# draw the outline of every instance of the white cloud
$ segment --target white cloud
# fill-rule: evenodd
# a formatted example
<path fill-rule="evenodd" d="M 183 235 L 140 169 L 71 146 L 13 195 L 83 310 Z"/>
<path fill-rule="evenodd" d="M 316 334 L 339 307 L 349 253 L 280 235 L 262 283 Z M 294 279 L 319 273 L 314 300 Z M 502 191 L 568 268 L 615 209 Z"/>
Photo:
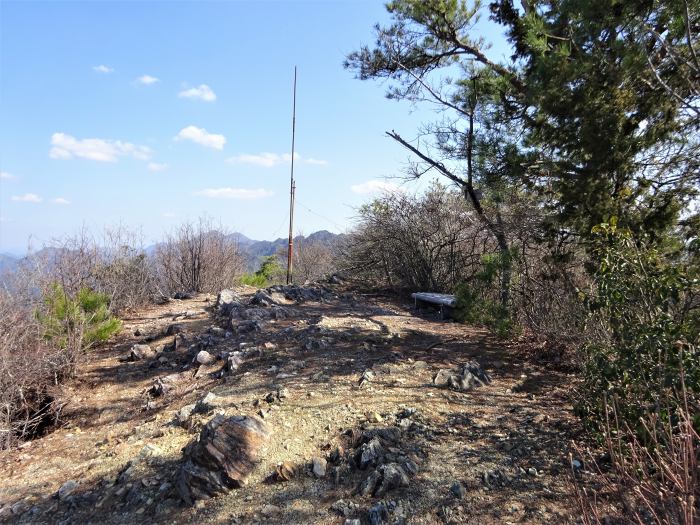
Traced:
<path fill-rule="evenodd" d="M 51 200 L 55 204 L 64 205 L 68 205 L 72 203 L 68 200 L 62 197 L 58 197 Z"/>
<path fill-rule="evenodd" d="M 202 196 L 211 198 L 237 199 L 242 200 L 254 200 L 269 197 L 274 194 L 270 191 L 262 188 L 254 189 L 236 188 L 224 187 L 222 188 L 205 189 L 195 193 L 196 196 Z"/>
<path fill-rule="evenodd" d="M 156 77 L 146 74 L 136 79 L 136 82 L 145 85 L 151 85 L 156 83 L 160 81 L 161 80 Z"/>
<path fill-rule="evenodd" d="M 399 192 L 403 192 L 402 188 L 401 188 L 395 184 L 385 181 L 375 179 L 356 185 L 351 186 L 351 191 L 355 193 L 364 195 L 369 194 L 394 193 Z"/>
<path fill-rule="evenodd" d="M 169 167 L 168 166 L 167 164 L 163 163 L 150 162 L 148 165 L 148 170 L 154 172 L 160 172 L 165 170 Z"/>
<path fill-rule="evenodd" d="M 20 202 L 41 203 L 43 199 L 39 196 L 33 193 L 28 193 L 18 196 L 12 196 L 10 200 Z"/>
<path fill-rule="evenodd" d="M 289 164 L 291 160 L 291 153 L 280 154 L 267 152 L 263 152 L 258 154 L 242 154 L 228 158 L 227 162 L 234 164 L 249 164 L 268 168 L 283 164 Z M 313 165 L 326 165 L 328 161 L 311 158 L 304 158 L 295 152 L 294 157 L 295 162 Z"/>
<path fill-rule="evenodd" d="M 215 149 L 222 150 L 227 139 L 221 134 L 214 134 L 208 133 L 206 129 L 191 125 L 182 129 L 175 138 L 175 140 L 190 140 L 203 146 Z"/>
<path fill-rule="evenodd" d="M 177 95 L 181 98 L 187 98 L 198 99 L 209 102 L 212 102 L 216 100 L 217 96 L 209 86 L 205 84 L 202 84 L 196 87 L 185 89 Z"/>
<path fill-rule="evenodd" d="M 97 66 L 93 66 L 93 70 L 99 73 L 107 74 L 111 73 L 115 70 L 114 69 L 108 66 L 102 64 Z"/>
<path fill-rule="evenodd" d="M 272 167 L 287 162 L 291 159 L 291 155 L 289 154 L 280 155 L 275 153 L 264 152 L 259 154 L 241 154 L 227 159 L 228 162 L 238 164 L 248 164 L 265 167 Z"/>
<path fill-rule="evenodd" d="M 0 171 L 0 180 L 9 180 L 14 179 L 17 177 L 14 175 L 4 171 Z"/>
<path fill-rule="evenodd" d="M 71 159 L 76 157 L 103 162 L 116 162 L 119 156 L 129 156 L 141 160 L 149 160 L 151 153 L 150 148 L 118 140 L 92 138 L 88 139 L 78 139 L 64 133 L 54 133 L 51 138 L 52 147 L 49 154 L 52 159 Z"/>
<path fill-rule="evenodd" d="M 176 214 L 172 212 L 165 212 L 161 215 L 165 218 L 172 218 L 176 217 Z"/>

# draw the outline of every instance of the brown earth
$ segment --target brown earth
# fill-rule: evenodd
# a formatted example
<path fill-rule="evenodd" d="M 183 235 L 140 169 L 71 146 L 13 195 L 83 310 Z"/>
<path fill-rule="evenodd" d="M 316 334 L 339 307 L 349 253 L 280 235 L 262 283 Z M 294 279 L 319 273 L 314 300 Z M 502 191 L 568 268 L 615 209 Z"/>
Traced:
<path fill-rule="evenodd" d="M 110 345 L 91 351 L 76 380 L 64 389 L 62 423 L 58 429 L 15 450 L 0 452 L 0 521 L 23 523 L 177 523 L 342 524 L 355 517 L 369 524 L 367 510 L 381 500 L 391 510 L 388 522 L 413 524 L 568 523 L 576 521 L 576 503 L 569 480 L 568 442 L 579 430 L 567 398 L 576 377 L 535 364 L 485 331 L 438 319 L 433 313 L 413 312 L 411 306 L 386 297 L 345 293 L 329 300 L 286 305 L 290 318 L 263 323 L 262 330 L 245 335 L 224 337 L 212 326 L 226 327 L 226 320 L 215 314 L 214 297 L 204 296 L 147 308 L 125 319 L 123 331 Z M 183 448 L 196 437 L 201 425 L 217 413 L 263 416 L 273 433 L 245 487 L 186 508 L 173 487 Z M 330 461 L 327 475 L 320 479 L 311 474 L 311 457 L 328 457 L 338 444 L 348 448 L 353 435 L 368 429 L 390 428 L 408 417 L 411 430 L 399 433 L 419 466 L 408 486 L 395 489 L 380 498 L 359 496 L 356 489 L 368 473 L 334 467 Z M 475 358 L 492 377 L 492 383 L 462 393 L 434 386 L 431 381 L 438 370 L 457 366 Z M 187 347 L 199 340 L 213 354 L 251 343 L 264 350 L 261 357 L 247 359 L 236 372 L 224 372 L 223 361 L 198 369 L 192 361 L 196 351 Z M 172 322 L 183 326 L 181 347 L 152 359 L 124 362 L 131 346 L 164 331 Z M 217 396 L 214 409 L 178 424 L 176 414 L 182 407 L 202 399 L 210 391 Z M 179 372 L 177 387 L 161 397 L 148 393 L 155 379 Z M 270 482 L 268 478 L 284 460 L 295 466 L 296 474 L 290 481 Z M 268 403 L 266 395 L 286 387 L 288 396 Z M 149 341 L 153 349 L 174 339 L 161 336 Z M 466 489 L 460 499 L 450 489 L 456 481 Z M 251 296 L 252 289 L 238 291 Z"/>

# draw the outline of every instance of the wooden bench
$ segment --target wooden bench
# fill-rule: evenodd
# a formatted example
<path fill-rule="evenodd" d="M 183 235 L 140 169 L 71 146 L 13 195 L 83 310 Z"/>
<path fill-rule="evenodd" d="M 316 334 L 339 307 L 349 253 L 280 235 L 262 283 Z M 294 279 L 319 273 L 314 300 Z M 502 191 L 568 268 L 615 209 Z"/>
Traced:
<path fill-rule="evenodd" d="M 440 318 L 445 320 L 445 314 L 450 314 L 452 310 L 456 305 L 456 299 L 454 295 L 428 292 L 427 292 L 418 292 L 410 294 L 414 300 L 414 305 L 417 310 L 419 303 L 425 303 L 438 306 L 440 313 Z"/>

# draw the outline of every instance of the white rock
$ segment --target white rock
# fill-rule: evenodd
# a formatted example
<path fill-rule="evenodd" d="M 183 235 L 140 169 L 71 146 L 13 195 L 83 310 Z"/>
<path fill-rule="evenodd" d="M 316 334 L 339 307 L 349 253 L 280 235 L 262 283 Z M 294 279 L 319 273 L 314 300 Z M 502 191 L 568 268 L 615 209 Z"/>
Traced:
<path fill-rule="evenodd" d="M 201 350 L 196 356 L 196 360 L 199 364 L 204 365 L 208 365 L 212 364 L 216 361 L 215 357 L 205 350 Z"/>
<path fill-rule="evenodd" d="M 327 466 L 327 462 L 325 458 L 317 457 L 312 458 L 312 469 L 315 476 L 319 478 L 323 478 L 326 474 Z"/>

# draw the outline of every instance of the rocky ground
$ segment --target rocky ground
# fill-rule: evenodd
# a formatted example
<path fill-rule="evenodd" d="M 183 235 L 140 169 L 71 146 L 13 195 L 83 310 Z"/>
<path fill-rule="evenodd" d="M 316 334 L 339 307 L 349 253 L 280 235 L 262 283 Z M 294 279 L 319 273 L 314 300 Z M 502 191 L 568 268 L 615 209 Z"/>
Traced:
<path fill-rule="evenodd" d="M 337 285 L 312 288 L 280 288 L 256 293 L 250 287 L 217 297 L 200 296 L 146 309 L 125 319 L 123 331 L 113 343 L 91 352 L 77 379 L 65 388 L 62 425 L 50 434 L 0 455 L 0 521 L 23 523 L 161 523 L 319 524 L 574 523 L 577 510 L 569 479 L 568 442 L 579 431 L 567 400 L 574 378 L 562 372 L 545 369 L 483 331 L 439 319 L 433 312 L 419 312 L 388 297 L 360 295 Z M 202 452 L 192 451 L 203 428 L 211 430 L 235 415 L 264 431 L 239 487 L 209 499 L 198 499 L 209 489 L 191 475 Z"/>

